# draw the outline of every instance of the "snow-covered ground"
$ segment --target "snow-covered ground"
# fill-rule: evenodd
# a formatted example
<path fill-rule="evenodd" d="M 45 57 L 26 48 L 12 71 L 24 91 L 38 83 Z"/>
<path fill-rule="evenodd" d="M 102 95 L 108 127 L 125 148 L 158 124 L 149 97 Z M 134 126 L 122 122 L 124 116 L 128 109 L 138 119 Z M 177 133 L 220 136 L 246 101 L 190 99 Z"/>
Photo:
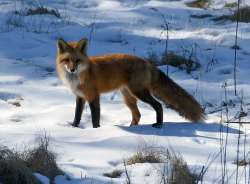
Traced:
<path fill-rule="evenodd" d="M 59 176 L 55 179 L 57 184 L 104 183 L 125 183 L 125 173 L 119 178 L 111 180 L 102 174 L 123 167 L 123 160 L 135 153 L 141 142 L 149 142 L 166 148 L 170 147 L 182 155 L 191 169 L 199 171 L 211 155 L 216 155 L 220 150 L 220 111 L 213 113 L 208 113 L 223 108 L 224 90 L 221 86 L 227 81 L 227 89 L 228 101 L 233 101 L 229 107 L 229 115 L 232 119 L 240 109 L 240 97 L 234 97 L 233 76 L 233 64 L 234 52 L 231 48 L 234 44 L 235 22 L 213 22 L 211 18 L 197 19 L 189 17 L 193 15 L 210 14 L 215 17 L 230 13 L 229 9 L 222 9 L 226 1 L 217 0 L 213 2 L 212 8 L 206 10 L 187 7 L 184 3 L 191 1 L 143 0 L 46 0 L 40 1 L 43 6 L 58 9 L 63 18 L 58 18 L 49 15 L 21 16 L 11 13 L 15 10 L 23 10 L 27 7 L 32 7 L 32 1 L 21 4 L 21 1 L 1 0 L 0 5 L 0 133 L 0 144 L 20 150 L 27 145 L 33 145 L 36 136 L 46 131 L 51 137 L 51 150 L 57 153 L 57 163 L 69 177 Z M 179 54 L 194 52 L 195 58 L 203 65 L 200 70 L 187 74 L 183 71 L 170 67 L 170 77 L 193 95 L 202 105 L 206 106 L 207 118 L 206 123 L 192 123 L 188 122 L 170 109 L 164 109 L 164 125 L 162 129 L 153 129 L 150 124 L 155 123 L 155 113 L 147 104 L 139 103 L 142 118 L 138 127 L 129 127 L 131 116 L 119 93 L 104 94 L 101 99 L 101 128 L 92 129 L 91 119 L 89 107 L 85 108 L 79 129 L 69 126 L 73 118 L 75 100 L 70 91 L 59 81 L 55 69 L 56 40 L 61 37 L 67 40 L 78 40 L 84 37 L 90 38 L 89 55 L 93 55 L 117 52 L 133 54 L 146 58 L 151 51 L 159 54 L 164 51 L 166 35 L 162 27 L 163 21 L 159 12 L 163 14 L 169 24 L 169 50 Z M 248 23 L 239 23 L 239 45 L 237 65 L 237 85 L 238 93 L 243 95 L 243 111 L 250 113 L 250 84 L 249 80 L 250 62 L 250 28 Z M 159 175 L 151 164 L 138 164 L 127 167 L 133 183 L 159 183 Z M 238 134 L 237 125 L 230 125 L 227 151 L 228 183 L 235 183 L 236 167 L 233 163 L 236 158 L 237 138 Z M 204 183 L 216 183 L 221 176 L 220 159 L 214 161 L 204 179 Z M 240 182 L 244 183 L 244 169 L 240 168 Z M 246 125 L 242 128 L 248 136 L 250 127 Z M 249 115 L 242 121 L 250 121 Z M 247 151 L 250 140 L 247 135 Z M 250 4 L 250 1 L 245 0 L 244 4 Z M 240 158 L 244 157 L 241 149 Z M 158 12 L 151 9 L 156 8 Z M 20 103 L 20 107 L 15 106 Z"/>

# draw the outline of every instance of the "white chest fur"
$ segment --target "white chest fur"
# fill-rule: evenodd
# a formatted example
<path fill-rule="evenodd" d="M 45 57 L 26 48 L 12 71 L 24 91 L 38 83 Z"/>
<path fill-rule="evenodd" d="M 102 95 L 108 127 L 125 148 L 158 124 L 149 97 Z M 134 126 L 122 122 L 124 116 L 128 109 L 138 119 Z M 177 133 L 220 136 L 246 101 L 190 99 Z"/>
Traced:
<path fill-rule="evenodd" d="M 79 88 L 81 83 L 80 84 L 80 80 L 78 74 L 79 73 L 71 73 L 65 72 L 65 81 L 66 85 L 70 87 L 71 91 L 77 96 L 84 97 L 83 94 Z"/>

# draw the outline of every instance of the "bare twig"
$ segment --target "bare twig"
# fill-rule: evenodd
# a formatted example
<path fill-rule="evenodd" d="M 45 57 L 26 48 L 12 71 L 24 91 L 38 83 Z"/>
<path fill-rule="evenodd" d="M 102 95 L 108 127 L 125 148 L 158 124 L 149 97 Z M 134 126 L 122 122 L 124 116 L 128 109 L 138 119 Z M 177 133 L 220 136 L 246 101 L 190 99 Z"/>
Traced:
<path fill-rule="evenodd" d="M 237 13 L 236 28 L 235 40 L 234 51 L 234 92 L 236 97 L 237 93 L 237 88 L 236 84 L 237 86 L 236 79 L 236 66 L 237 58 L 237 54 L 238 46 L 237 48 L 238 40 L 238 32 L 239 16 L 240 0 L 238 0 L 237 9 Z"/>

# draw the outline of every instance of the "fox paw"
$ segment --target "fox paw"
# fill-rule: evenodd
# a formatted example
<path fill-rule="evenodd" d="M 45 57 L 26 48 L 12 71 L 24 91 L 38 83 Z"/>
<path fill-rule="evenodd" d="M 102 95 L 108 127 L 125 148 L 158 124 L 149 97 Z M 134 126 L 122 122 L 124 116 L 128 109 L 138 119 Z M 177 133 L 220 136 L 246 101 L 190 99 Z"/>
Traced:
<path fill-rule="evenodd" d="M 162 123 L 156 123 L 152 124 L 152 127 L 157 128 L 162 128 Z"/>
<path fill-rule="evenodd" d="M 78 127 L 79 123 L 75 122 L 74 121 L 71 125 L 74 127 Z"/>

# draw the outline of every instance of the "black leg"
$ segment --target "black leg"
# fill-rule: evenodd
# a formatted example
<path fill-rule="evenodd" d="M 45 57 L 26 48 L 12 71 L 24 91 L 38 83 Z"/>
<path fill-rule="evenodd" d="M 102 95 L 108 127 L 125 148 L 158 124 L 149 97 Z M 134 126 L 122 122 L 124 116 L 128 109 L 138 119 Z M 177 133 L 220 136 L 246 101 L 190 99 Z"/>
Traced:
<path fill-rule="evenodd" d="M 91 112 L 92 122 L 93 128 L 97 128 L 100 127 L 100 103 L 99 97 L 98 96 L 95 100 L 89 103 L 90 108 Z"/>
<path fill-rule="evenodd" d="M 160 128 L 162 127 L 163 119 L 163 111 L 162 106 L 158 101 L 153 98 L 148 90 L 143 90 L 141 91 L 133 93 L 141 100 L 146 103 L 150 104 L 156 112 L 156 124 L 155 122 L 152 126 L 156 128 Z"/>
<path fill-rule="evenodd" d="M 75 114 L 74 120 L 72 125 L 75 127 L 78 127 L 79 123 L 80 123 L 81 117 L 85 102 L 85 100 L 79 97 L 76 97 L 76 101 Z"/>

